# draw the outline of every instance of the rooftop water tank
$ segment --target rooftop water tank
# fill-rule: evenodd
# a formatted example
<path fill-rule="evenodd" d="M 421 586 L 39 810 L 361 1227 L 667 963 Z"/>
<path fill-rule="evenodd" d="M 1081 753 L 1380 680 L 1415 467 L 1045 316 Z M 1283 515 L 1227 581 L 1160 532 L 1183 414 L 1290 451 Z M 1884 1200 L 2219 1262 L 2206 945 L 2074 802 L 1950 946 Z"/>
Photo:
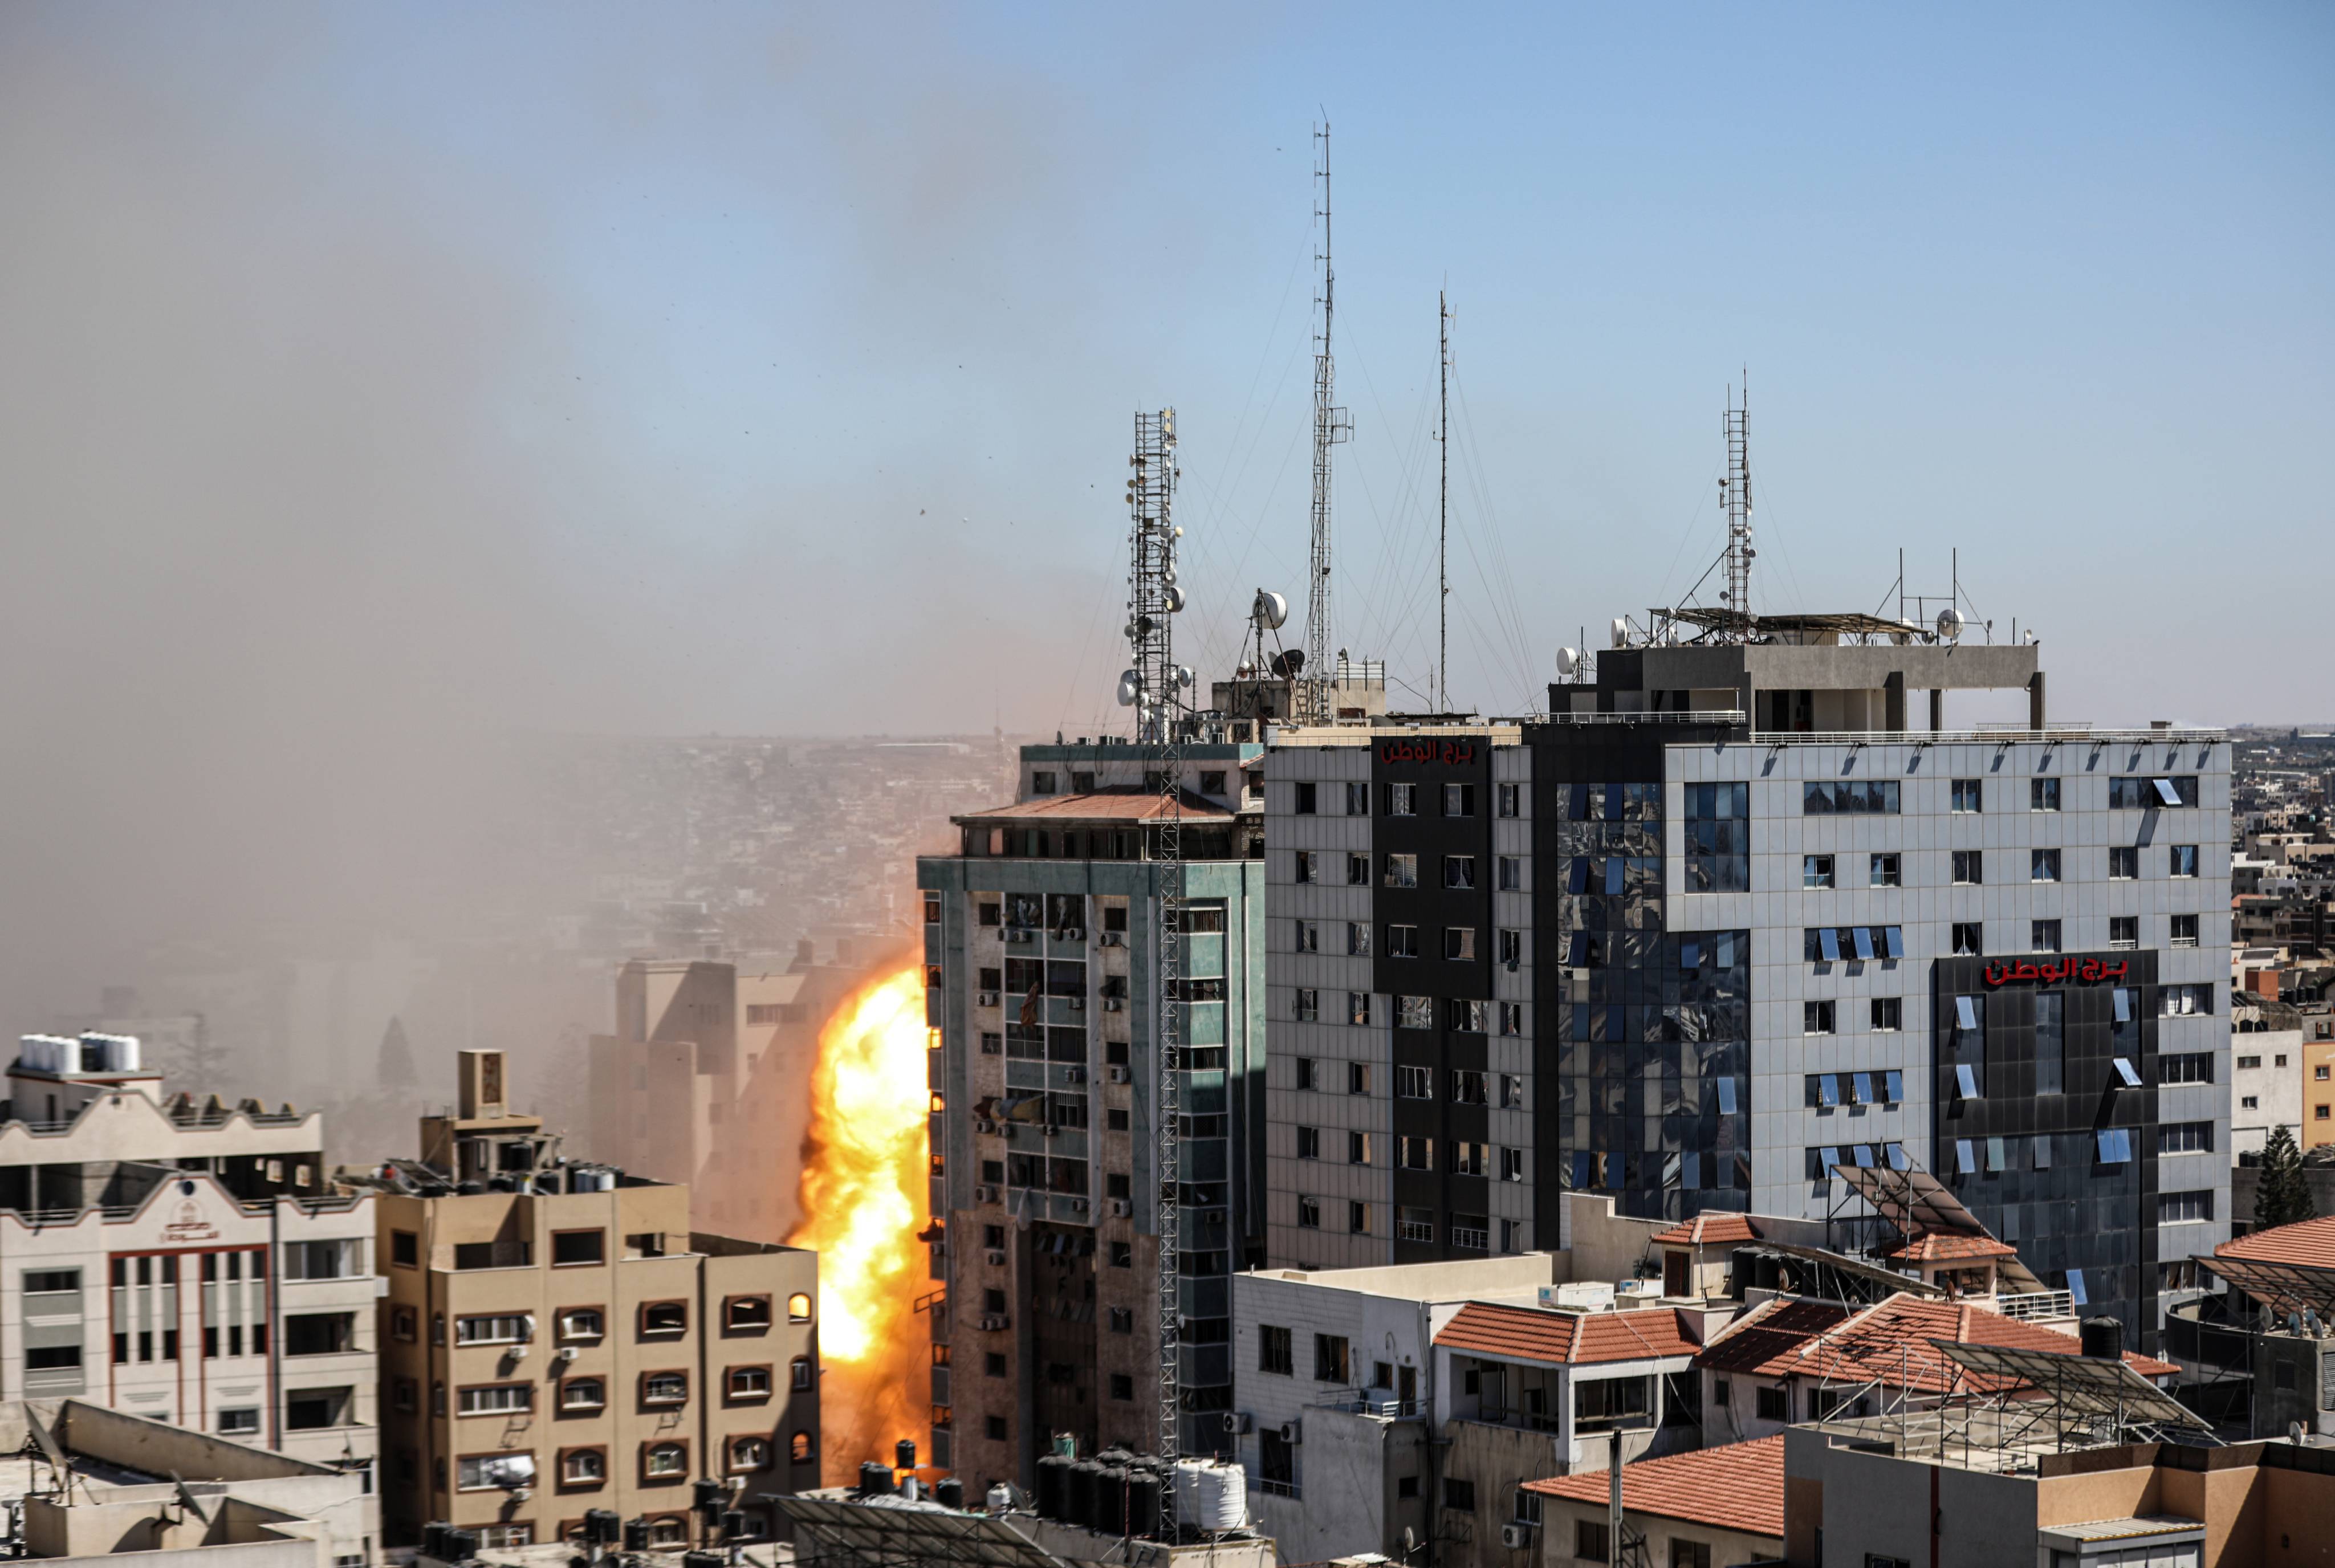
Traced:
<path fill-rule="evenodd" d="M 1244 1529 L 1246 1520 L 1245 1472 L 1239 1467 L 1211 1460 L 1182 1460 L 1175 1466 L 1176 1515 L 1179 1524 L 1207 1534 Z"/>

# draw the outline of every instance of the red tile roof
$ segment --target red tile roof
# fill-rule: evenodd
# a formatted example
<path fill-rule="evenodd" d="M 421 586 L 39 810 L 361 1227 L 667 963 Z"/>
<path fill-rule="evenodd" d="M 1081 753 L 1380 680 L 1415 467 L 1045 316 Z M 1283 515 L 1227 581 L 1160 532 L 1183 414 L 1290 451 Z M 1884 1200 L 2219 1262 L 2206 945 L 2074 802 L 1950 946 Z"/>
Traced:
<path fill-rule="evenodd" d="M 1784 1530 L 1784 1437 L 1778 1436 L 1626 1464 L 1622 1474 L 1624 1513 L 1642 1514 L 1781 1540 Z M 1610 1476 L 1600 1471 L 1526 1482 L 1526 1490 L 1570 1500 L 1603 1505 L 1610 1495 Z"/>
<path fill-rule="evenodd" d="M 1694 1220 L 1659 1233 L 1652 1239 L 1655 1244 L 1671 1245 L 1699 1245 L 1733 1244 L 1759 1239 L 1759 1233 L 1744 1215 L 1732 1213 L 1707 1213 L 1697 1216 Z"/>
<path fill-rule="evenodd" d="M 2335 1216 L 2326 1216 L 2254 1232 L 2215 1247 L 2214 1255 L 2311 1268 L 2335 1269 Z"/>
<path fill-rule="evenodd" d="M 1931 1341 L 1937 1341 L 2070 1354 L 2078 1348 L 2073 1337 L 1966 1303 L 1897 1293 L 1879 1303 L 1824 1325 L 1823 1309 L 1842 1312 L 1836 1304 L 1803 1302 L 1773 1304 L 1778 1312 L 1749 1313 L 1715 1338 L 1697 1361 L 1698 1367 L 1771 1377 L 1797 1375 L 1855 1382 L 1873 1381 L 1934 1394 L 1980 1380 L 1941 1356 Z M 2177 1369 L 2161 1360 L 2127 1351 L 2124 1360 L 2145 1378 L 2170 1377 Z"/>
<path fill-rule="evenodd" d="M 1989 1237 L 1932 1232 L 1887 1254 L 1890 1258 L 1916 1263 L 1978 1260 L 2017 1255 L 2015 1248 Z"/>
<path fill-rule="evenodd" d="M 1694 1355 L 1700 1346 L 1685 1335 L 1677 1313 L 1668 1308 L 1578 1313 L 1470 1302 L 1435 1336 L 1434 1344 L 1463 1351 L 1554 1363 L 1595 1364 Z"/>
<path fill-rule="evenodd" d="M 974 825 L 1024 819 L 1111 820 L 1115 821 L 1159 819 L 1169 814 L 1158 791 L 1129 789 L 1038 797 L 984 810 L 963 814 L 953 819 L 963 825 Z M 1186 823 L 1216 823 L 1232 821 L 1232 815 L 1223 807 L 1187 791 L 1182 795 L 1182 820 Z"/>

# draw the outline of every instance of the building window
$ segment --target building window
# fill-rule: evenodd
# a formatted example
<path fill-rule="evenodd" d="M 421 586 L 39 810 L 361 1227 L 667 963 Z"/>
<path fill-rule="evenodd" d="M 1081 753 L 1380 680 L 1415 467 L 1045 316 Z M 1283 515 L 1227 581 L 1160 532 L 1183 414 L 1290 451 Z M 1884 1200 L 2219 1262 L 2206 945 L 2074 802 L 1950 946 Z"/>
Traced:
<path fill-rule="evenodd" d="M 1434 1238 L 1433 1209 L 1425 1207 L 1405 1206 L 1397 1210 L 1397 1239 L 1406 1242 L 1431 1244 Z M 1431 1140 L 1416 1140 L 1424 1143 Z"/>
<path fill-rule="evenodd" d="M 644 1335 L 664 1335 L 679 1334 L 686 1331 L 688 1315 L 686 1303 L 679 1301 L 660 1301 L 642 1303 L 639 1314 L 639 1331 Z"/>
<path fill-rule="evenodd" d="M 767 1440 L 758 1436 L 743 1435 L 729 1438 L 727 1472 L 732 1474 L 760 1470 L 767 1467 L 770 1460 L 770 1448 Z"/>
<path fill-rule="evenodd" d="M 1447 1027 L 1452 1031 L 1479 1033 L 1487 1031 L 1488 1004 L 1480 999 L 1446 998 Z"/>
<path fill-rule="evenodd" d="M 1129 1241 L 1119 1240 L 1109 1242 L 1109 1266 L 1116 1268 L 1132 1268 L 1132 1248 Z"/>
<path fill-rule="evenodd" d="M 1475 857 L 1471 856 L 1446 856 L 1443 861 L 1444 872 L 1443 886 L 1446 889 L 1472 890 L 1478 886 Z"/>
<path fill-rule="evenodd" d="M 1982 850 L 1953 850 L 1952 854 L 1952 882 L 1957 885 L 1978 885 L 1983 883 Z"/>
<path fill-rule="evenodd" d="M 1432 999 L 1425 996 L 1397 996 L 1396 1027 L 1415 1030 L 1429 1030 L 1433 1028 Z"/>
<path fill-rule="evenodd" d="M 1957 955 L 1978 956 L 1983 955 L 1984 949 L 1981 923 L 1971 922 L 1967 923 L 1954 923 L 1952 927 L 1952 951 Z"/>
<path fill-rule="evenodd" d="M 2210 1121 L 2159 1124 L 2158 1132 L 2158 1153 L 2167 1155 L 2212 1151 L 2214 1147 L 2214 1124 Z"/>
<path fill-rule="evenodd" d="M 456 1344 L 464 1346 L 499 1343 L 524 1343 L 532 1337 L 532 1318 L 524 1314 L 459 1317 L 456 1321 Z"/>
<path fill-rule="evenodd" d="M 1294 994 L 1293 1018 L 1299 1021 L 1318 1021 L 1319 1005 L 1319 993 L 1316 988 L 1297 988 Z"/>
<path fill-rule="evenodd" d="M 2113 950 L 2136 948 L 2138 944 L 2138 916 L 2110 916 L 2108 946 Z"/>
<path fill-rule="evenodd" d="M 1487 1173 L 1487 1146 L 1482 1143 L 1464 1140 L 1452 1140 L 1448 1145 L 1448 1174 L 1483 1177 Z"/>
<path fill-rule="evenodd" d="M 606 1481 L 606 1448 L 595 1447 L 563 1450 L 558 1457 L 561 1486 L 575 1487 L 601 1486 Z"/>
<path fill-rule="evenodd" d="M 1313 1337 L 1314 1351 L 1313 1380 L 1344 1386 L 1350 1382 L 1350 1367 L 1349 1341 L 1344 1337 L 1316 1333 Z"/>
<path fill-rule="evenodd" d="M 1504 782 L 1496 785 L 1497 815 L 1502 818 L 1514 818 L 1520 815 L 1520 786 L 1513 782 Z"/>
<path fill-rule="evenodd" d="M 1803 787 L 1803 808 L 1805 815 L 1855 814 L 1898 814 L 1900 810 L 1900 785 L 1894 780 L 1832 780 L 1806 782 Z"/>
<path fill-rule="evenodd" d="M 1284 1326 L 1260 1324 L 1258 1371 L 1284 1376 L 1293 1375 L 1293 1369 L 1291 1330 Z"/>
<path fill-rule="evenodd" d="M 1369 816 L 1368 785 L 1366 781 L 1352 780 L 1346 782 L 1344 788 L 1345 814 L 1351 817 Z"/>
<path fill-rule="evenodd" d="M 2195 807 L 2199 799 L 2197 776 L 2161 777 L 2111 778 L 2109 784 L 2109 806 L 2111 809 L 2157 809 L 2168 808 Z"/>
<path fill-rule="evenodd" d="M 1446 783 L 1443 787 L 1443 814 L 1448 818 L 1470 818 L 1474 816 L 1475 786 L 1471 783 Z"/>
<path fill-rule="evenodd" d="M 1349 1233 L 1354 1234 L 1371 1234 L 1370 1205 L 1361 1202 L 1349 1202 Z"/>
<path fill-rule="evenodd" d="M 231 1408 L 219 1409 L 218 1431 L 224 1436 L 247 1436 L 257 1434 L 260 1428 L 260 1410 L 257 1408 Z"/>
<path fill-rule="evenodd" d="M 1316 1197 L 1302 1194 L 1297 1195 L 1297 1224 L 1299 1228 L 1320 1229 L 1320 1200 Z"/>
<path fill-rule="evenodd" d="M 1387 955 L 1390 957 L 1415 957 L 1419 955 L 1418 927 L 1412 924 L 1390 924 L 1387 928 Z"/>
<path fill-rule="evenodd" d="M 790 1456 L 791 1462 L 799 1465 L 812 1462 L 815 1452 L 810 1432 L 799 1430 L 792 1434 L 790 1442 Z M 1003 1418 L 993 1416 L 987 1418 L 986 1428 L 987 1436 L 993 1440 L 1005 1440 L 1007 1434 L 1007 1423 Z"/>
<path fill-rule="evenodd" d="M 2214 1191 L 2206 1190 L 2161 1193 L 2158 1196 L 2158 1224 L 2163 1224 L 2211 1222 L 2214 1217 Z"/>
<path fill-rule="evenodd" d="M 677 1515 L 650 1515 L 648 1519 L 650 1544 L 653 1548 L 680 1547 L 686 1544 L 687 1528 L 685 1520 Z"/>
<path fill-rule="evenodd" d="M 1350 1130 L 1348 1136 L 1348 1164 L 1364 1166 L 1370 1163 L 1370 1134 L 1366 1131 Z"/>
<path fill-rule="evenodd" d="M 1807 855 L 1803 857 L 1803 887 L 1808 889 L 1832 889 L 1835 886 L 1835 857 L 1830 855 Z"/>
<path fill-rule="evenodd" d="M 2030 880 L 2036 882 L 2059 882 L 2061 878 L 2061 851 L 2057 848 L 2035 848 L 2030 851 Z"/>
<path fill-rule="evenodd" d="M 677 1480 L 686 1476 L 688 1468 L 687 1446 L 681 1441 L 646 1443 L 642 1449 L 642 1475 L 644 1479 L 653 1481 Z"/>
<path fill-rule="evenodd" d="M 2040 953 L 2057 953 L 2061 951 L 2062 924 L 2059 919 L 2039 919 L 2030 922 L 2030 951 Z"/>
<path fill-rule="evenodd" d="M 1294 951 L 1301 953 L 1319 952 L 1317 923 L 1299 919 L 1294 924 Z"/>
<path fill-rule="evenodd" d="M 516 1413 L 532 1410 L 532 1384 L 518 1383 L 465 1387 L 458 1390 L 457 1414 L 466 1416 Z"/>
<path fill-rule="evenodd" d="M 2030 811 L 2057 811 L 2060 809 L 2060 779 L 2039 777 L 2030 779 Z"/>
<path fill-rule="evenodd" d="M 1499 1006 L 1500 1031 L 1503 1036 L 1516 1037 L 1524 1033 L 1523 1019 L 1524 1004 L 1520 1002 L 1501 1002 Z"/>
<path fill-rule="evenodd" d="M 1108 1318 L 1109 1331 L 1118 1334 L 1131 1334 L 1133 1331 L 1133 1310 L 1129 1308 L 1109 1308 Z"/>
<path fill-rule="evenodd" d="M 1412 783 L 1389 783 L 1386 787 L 1387 815 L 1396 817 L 1416 816 L 1416 785 Z"/>
<path fill-rule="evenodd" d="M 1431 1099 L 1432 1069 L 1422 1066 L 1398 1065 L 1395 1070 L 1395 1091 L 1397 1098 L 1423 1100 Z"/>
<path fill-rule="evenodd" d="M 1576 1558 L 1597 1563 L 1605 1563 L 1611 1561 L 1609 1527 L 1606 1522 L 1576 1518 L 1574 1554 Z"/>
<path fill-rule="evenodd" d="M 1520 1074 L 1500 1074 L 1499 1079 L 1499 1104 L 1502 1108 L 1525 1108 L 1524 1079 Z"/>
<path fill-rule="evenodd" d="M 640 1399 L 644 1405 L 670 1405 L 685 1403 L 688 1396 L 688 1380 L 686 1372 L 674 1370 L 644 1373 L 641 1376 Z"/>
<path fill-rule="evenodd" d="M 728 1297 L 723 1302 L 724 1325 L 726 1330 L 733 1331 L 760 1331 L 771 1326 L 771 1303 L 770 1296 L 756 1294 Z"/>
<path fill-rule="evenodd" d="M 604 1379 L 597 1377 L 583 1377 L 567 1379 L 559 1385 L 560 1408 L 565 1411 L 598 1411 L 606 1407 L 606 1388 Z"/>
<path fill-rule="evenodd" d="M 1369 956 L 1371 952 L 1371 928 L 1369 924 L 1361 922 L 1347 922 L 1346 926 L 1347 942 L 1346 950 L 1350 956 Z"/>
<path fill-rule="evenodd" d="M 2210 1052 L 2190 1053 L 2163 1053 L 2157 1058 L 2159 1084 L 2214 1083 L 2214 1054 Z"/>
<path fill-rule="evenodd" d="M 1710 1544 L 1674 1536 L 1670 1538 L 1669 1568 L 1710 1568 L 1711 1561 Z"/>
<path fill-rule="evenodd" d="M 1133 1383 L 1131 1375 L 1114 1373 L 1109 1375 L 1109 1398 L 1115 1401 L 1131 1401 L 1133 1398 Z"/>
<path fill-rule="evenodd" d="M 733 1401 L 758 1400 L 769 1398 L 771 1392 L 771 1369 L 765 1364 L 732 1365 L 724 1371 L 724 1398 Z M 792 1364 L 796 1389 L 807 1389 L 810 1386 L 811 1368 L 808 1358 L 798 1358 Z"/>
<path fill-rule="evenodd" d="M 1295 1064 L 1296 1088 L 1305 1090 L 1317 1090 L 1321 1088 L 1319 1077 L 1319 1063 L 1317 1059 L 1301 1057 L 1293 1059 Z"/>
<path fill-rule="evenodd" d="M 1388 854 L 1384 858 L 1384 885 L 1390 888 L 1414 888 L 1418 886 L 1418 857 L 1415 853 L 1406 854 Z"/>
<path fill-rule="evenodd" d="M 1790 1421 L 1790 1404 L 1788 1387 L 1761 1387 L 1757 1389 L 1756 1412 L 1759 1418 L 1765 1421 L 1786 1422 Z"/>
<path fill-rule="evenodd" d="M 2174 946 L 2196 947 L 2199 944 L 2199 915 L 2172 915 L 2169 924 L 2170 944 Z"/>
<path fill-rule="evenodd" d="M 2199 874 L 2198 847 L 2194 845 L 2175 845 L 2169 847 L 2169 876 L 2178 878 L 2195 878 Z"/>
<path fill-rule="evenodd" d="M 1444 955 L 1447 961 L 1474 962 L 1476 956 L 1476 932 L 1474 927 L 1451 926 L 1445 928 Z"/>
<path fill-rule="evenodd" d="M 1869 885 L 1877 887 L 1894 887 L 1902 886 L 1901 859 L 1898 852 L 1873 853 L 1869 858 Z"/>
<path fill-rule="evenodd" d="M 1499 1176 L 1502 1181 L 1519 1183 L 1525 1181 L 1524 1149 L 1512 1147 L 1503 1147 L 1499 1151 Z"/>
<path fill-rule="evenodd" d="M 1485 1105 L 1487 1101 L 1488 1076 L 1484 1070 L 1456 1069 L 1450 1071 L 1450 1091 L 1453 1103 L 1467 1105 Z"/>
<path fill-rule="evenodd" d="M 1293 880 L 1299 884 L 1311 884 L 1316 881 L 1313 855 L 1310 851 L 1299 850 L 1293 852 Z"/>
<path fill-rule="evenodd" d="M 1870 1000 L 1870 1027 L 1874 1031 L 1893 1032 L 1902 1031 L 1903 1000 L 1897 997 L 1877 997 Z"/>
<path fill-rule="evenodd" d="M 554 1267 L 597 1265 L 606 1262 L 605 1229 L 555 1231 L 552 1235 L 552 1263 Z"/>
<path fill-rule="evenodd" d="M 1982 810 L 1982 780 L 1975 779 L 1958 779 L 1952 781 L 1951 809 L 1956 813 L 1975 813 Z"/>
<path fill-rule="evenodd" d="M 2108 851 L 2108 876 L 2111 880 L 2126 880 L 2137 878 L 2138 873 L 2138 850 L 2136 847 L 2111 847 Z"/>
<path fill-rule="evenodd" d="M 1524 861 L 1520 857 L 1503 856 L 1497 858 L 1497 888 L 1502 891 L 1523 891 Z"/>
<path fill-rule="evenodd" d="M 396 1230 L 392 1232 L 392 1261 L 394 1265 L 412 1267 L 419 1265 L 418 1233 L 411 1231 Z"/>
<path fill-rule="evenodd" d="M 1367 1096 L 1371 1091 L 1370 1064 L 1361 1062 L 1349 1062 L 1348 1067 L 1348 1092 L 1352 1095 Z"/>
<path fill-rule="evenodd" d="M 536 1477 L 533 1454 L 506 1452 L 458 1457 L 456 1467 L 456 1489 L 469 1491 L 530 1486 Z"/>
<path fill-rule="evenodd" d="M 1367 856 L 1360 853 L 1349 853 L 1346 857 L 1346 884 L 1352 886 L 1367 886 L 1370 881 L 1370 863 Z"/>
<path fill-rule="evenodd" d="M 1317 1159 L 1319 1156 L 1319 1128 L 1302 1125 L 1296 1128 L 1296 1141 L 1297 1157 L 1301 1159 Z"/>
<path fill-rule="evenodd" d="M 1317 803 L 1317 787 L 1313 781 L 1298 781 L 1293 784 L 1293 814 L 1303 815 L 1316 814 Z"/>

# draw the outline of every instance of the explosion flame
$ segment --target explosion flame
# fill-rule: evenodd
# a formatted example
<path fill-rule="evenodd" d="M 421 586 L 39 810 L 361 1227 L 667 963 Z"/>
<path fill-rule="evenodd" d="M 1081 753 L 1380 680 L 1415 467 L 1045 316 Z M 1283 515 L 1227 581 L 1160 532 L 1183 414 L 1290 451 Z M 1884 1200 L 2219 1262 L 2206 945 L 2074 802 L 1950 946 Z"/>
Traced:
<path fill-rule="evenodd" d="M 917 1297 L 940 1288 L 927 1278 L 925 1247 L 915 1238 L 927 1199 L 928 1115 L 927 1032 L 922 972 L 913 966 L 871 982 L 840 1006 L 821 1030 L 801 1187 L 803 1221 L 788 1242 L 819 1251 L 822 1480 L 830 1486 L 852 1483 L 864 1458 L 892 1464 L 892 1445 L 902 1437 L 924 1440 L 929 1419 L 930 1328 L 913 1309 Z"/>

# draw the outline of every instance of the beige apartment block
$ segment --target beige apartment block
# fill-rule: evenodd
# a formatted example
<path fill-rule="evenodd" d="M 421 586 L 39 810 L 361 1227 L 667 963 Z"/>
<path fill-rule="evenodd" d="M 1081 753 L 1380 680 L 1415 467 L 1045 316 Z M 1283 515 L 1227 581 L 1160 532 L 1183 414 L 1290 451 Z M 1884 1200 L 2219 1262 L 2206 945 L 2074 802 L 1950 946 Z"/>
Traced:
<path fill-rule="evenodd" d="M 370 1477 L 376 1452 L 373 1196 L 329 1191 L 321 1178 L 321 1116 L 160 1096 L 160 1075 L 145 1069 L 132 1036 L 23 1037 L 0 1118 L 0 1399 L 73 1399 L 265 1449 L 359 1478 L 363 1500 L 332 1544 L 334 1558 L 369 1560 L 377 1543 L 378 1516 Z"/>
<path fill-rule="evenodd" d="M 807 942 L 786 970 L 695 960 L 635 960 L 618 971 L 615 990 L 616 1032 L 590 1038 L 591 1155 L 651 1179 L 690 1186 L 693 1225 L 764 1241 L 782 1240 L 799 1224 L 800 1152 L 809 1126 L 809 1095 L 820 1027 L 860 977 L 857 968 L 817 963 Z"/>
<path fill-rule="evenodd" d="M 477 1532 L 481 1546 L 509 1547 L 571 1537 L 588 1509 L 645 1519 L 655 1546 L 698 1545 L 704 1529 L 691 1512 L 696 1481 L 715 1482 L 725 1504 L 746 1513 L 750 1536 L 767 1537 L 770 1522 L 761 1496 L 818 1486 L 817 1254 L 693 1229 L 691 1188 L 558 1156 L 558 1137 L 509 1108 L 500 1051 L 462 1051 L 455 1114 L 421 1118 L 420 1161 L 396 1161 L 343 1179 L 377 1188 L 378 1247 L 387 1279 L 379 1315 L 385 1441 L 383 1516 L 388 1539 L 408 1544 L 433 1520 Z"/>

